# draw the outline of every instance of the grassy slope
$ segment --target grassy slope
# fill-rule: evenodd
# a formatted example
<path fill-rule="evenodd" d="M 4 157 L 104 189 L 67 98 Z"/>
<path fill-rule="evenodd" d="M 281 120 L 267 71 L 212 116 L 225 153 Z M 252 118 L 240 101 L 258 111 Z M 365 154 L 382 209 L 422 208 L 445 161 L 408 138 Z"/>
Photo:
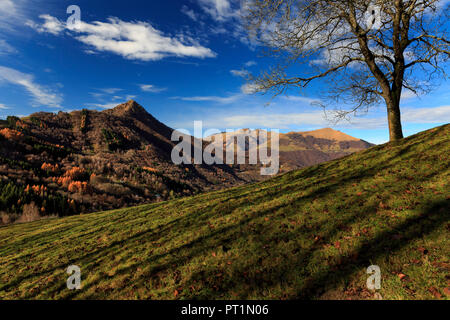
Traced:
<path fill-rule="evenodd" d="M 286 174 L 264 182 L 178 200 L 132 208 L 10 226 L 0 228 L 0 298 L 142 298 L 163 299 L 186 298 L 260 298 L 264 299 L 305 298 L 372 298 L 372 294 L 365 289 L 366 269 L 371 264 L 380 265 L 382 274 L 381 294 L 384 299 L 413 299 L 434 298 L 440 294 L 444 298 L 449 286 L 449 184 L 450 124 L 410 137 L 397 145 L 387 144 L 331 162 Z M 65 288 L 67 276 L 65 269 L 72 264 L 81 266 L 83 290 L 71 291 Z"/>

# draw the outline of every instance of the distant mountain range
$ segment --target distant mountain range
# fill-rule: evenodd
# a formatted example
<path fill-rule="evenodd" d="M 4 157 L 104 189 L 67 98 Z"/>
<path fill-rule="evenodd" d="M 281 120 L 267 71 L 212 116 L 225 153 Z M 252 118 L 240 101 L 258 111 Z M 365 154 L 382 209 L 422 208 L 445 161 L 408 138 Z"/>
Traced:
<path fill-rule="evenodd" d="M 223 188 L 263 179 L 257 172 L 258 166 L 240 165 L 174 165 L 171 160 L 172 149 L 178 143 L 171 141 L 172 129 L 157 120 L 136 102 L 131 100 L 108 110 L 98 111 L 84 109 L 80 111 L 52 113 L 40 112 L 21 118 L 11 116 L 0 122 L 0 214 L 14 220 L 32 203 L 39 211 L 39 215 L 63 215 L 84 212 L 89 212 L 153 202 L 193 194 L 207 190 Z M 280 134 L 280 162 L 282 171 L 303 167 L 344 156 L 353 152 L 369 148 L 371 144 L 331 129 L 324 129 L 316 131 Z"/>
<path fill-rule="evenodd" d="M 355 138 L 339 131 L 327 128 L 317 130 L 302 132 L 290 132 L 285 134 L 279 133 L 280 172 L 284 172 L 317 164 L 342 157 L 358 151 L 364 150 L 374 145 L 363 140 Z M 232 132 L 227 139 L 226 132 L 209 137 L 213 144 L 217 144 L 216 137 L 222 136 L 219 141 L 222 141 L 224 150 L 234 142 L 236 145 L 236 152 L 243 147 L 237 144 L 237 140 L 233 137 L 244 136 L 254 141 L 247 140 L 243 146 L 245 151 L 249 151 L 252 145 L 257 148 L 265 144 L 270 150 L 271 142 L 271 133 L 267 132 L 267 140 L 261 139 L 259 134 L 261 130 L 259 129 L 252 130 L 248 129 L 243 129 Z M 254 179 L 263 178 L 259 174 L 258 166 L 240 165 L 238 171 L 242 173 L 246 173 Z"/>

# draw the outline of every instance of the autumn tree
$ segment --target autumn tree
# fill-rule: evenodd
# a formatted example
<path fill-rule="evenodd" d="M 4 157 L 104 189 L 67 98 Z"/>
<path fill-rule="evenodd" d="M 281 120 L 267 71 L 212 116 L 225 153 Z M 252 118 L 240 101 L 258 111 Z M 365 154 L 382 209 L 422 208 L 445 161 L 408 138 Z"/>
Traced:
<path fill-rule="evenodd" d="M 248 77 L 255 92 L 272 92 L 275 96 L 292 88 L 303 88 L 321 77 L 330 81 L 323 99 L 328 106 L 335 105 L 338 118 L 364 111 L 370 107 L 384 102 L 387 108 L 390 139 L 392 141 L 403 138 L 400 108 L 402 89 L 417 94 L 422 94 L 430 90 L 437 80 L 446 78 L 444 63 L 448 61 L 450 49 L 447 29 L 449 24 L 448 3 L 435 0 L 289 0 L 247 0 L 245 8 L 245 22 L 251 38 L 265 48 L 265 52 L 277 62 L 258 76 Z M 338 108 L 342 105 L 350 106 L 350 108 Z"/>

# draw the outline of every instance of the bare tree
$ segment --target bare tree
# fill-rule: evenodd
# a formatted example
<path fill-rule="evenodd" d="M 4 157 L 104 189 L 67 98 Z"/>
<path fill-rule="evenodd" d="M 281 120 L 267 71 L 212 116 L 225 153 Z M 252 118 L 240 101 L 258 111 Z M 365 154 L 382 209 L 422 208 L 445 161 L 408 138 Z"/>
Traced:
<path fill-rule="evenodd" d="M 268 55 L 276 59 L 277 64 L 258 76 L 249 76 L 253 90 L 261 92 L 272 92 L 276 95 L 285 92 L 290 88 L 302 88 L 308 86 L 314 79 L 325 78 L 330 80 L 325 101 L 329 101 L 337 106 L 341 104 L 350 105 L 350 109 L 336 110 L 339 117 L 367 110 L 371 106 L 385 102 L 387 109 L 390 139 L 392 141 L 403 138 L 400 109 L 400 101 L 403 89 L 407 89 L 416 94 L 420 94 L 430 90 L 436 79 L 446 79 L 444 64 L 448 61 L 450 49 L 447 29 L 449 24 L 448 5 L 446 0 L 350 0 L 248 0 L 245 7 L 245 20 L 249 34 L 265 48 Z M 298 68 L 302 64 L 306 66 Z"/>

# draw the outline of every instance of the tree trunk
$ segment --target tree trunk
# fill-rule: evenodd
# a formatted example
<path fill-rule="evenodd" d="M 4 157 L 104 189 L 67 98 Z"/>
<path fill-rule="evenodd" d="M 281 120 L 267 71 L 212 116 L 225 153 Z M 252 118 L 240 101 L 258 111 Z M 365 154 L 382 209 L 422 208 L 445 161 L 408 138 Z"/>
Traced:
<path fill-rule="evenodd" d="M 399 102 L 400 99 L 394 99 L 398 101 L 392 101 L 390 98 L 387 102 L 387 109 L 389 129 L 390 141 L 395 141 L 399 140 L 403 138 L 403 135 L 401 121 L 401 116 Z"/>

